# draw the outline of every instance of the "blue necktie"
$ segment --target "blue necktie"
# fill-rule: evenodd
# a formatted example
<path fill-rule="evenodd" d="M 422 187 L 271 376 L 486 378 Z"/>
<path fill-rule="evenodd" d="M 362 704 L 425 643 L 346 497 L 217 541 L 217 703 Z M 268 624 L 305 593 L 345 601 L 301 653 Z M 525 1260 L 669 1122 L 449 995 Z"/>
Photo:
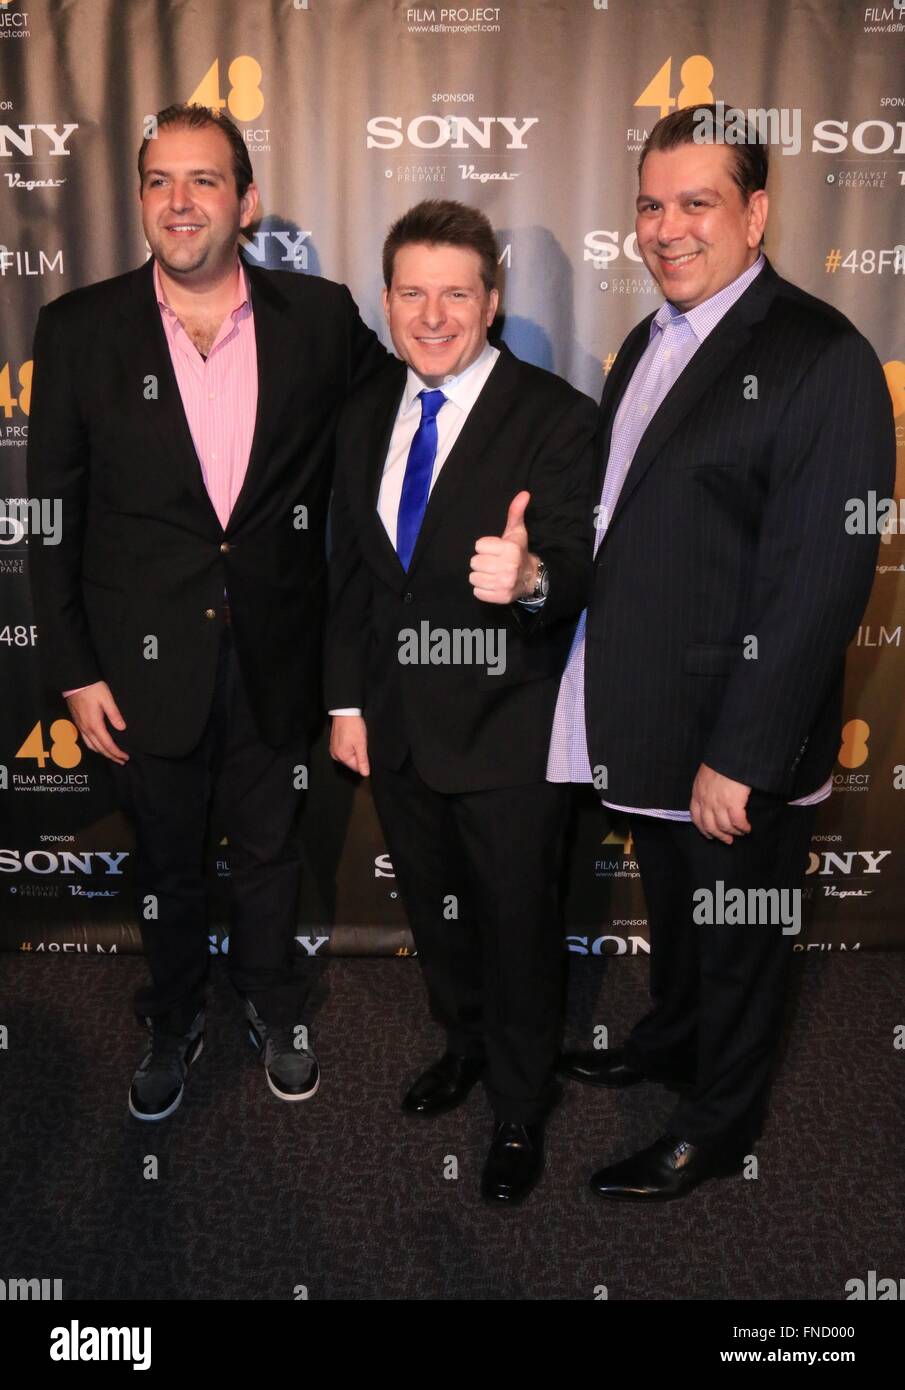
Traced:
<path fill-rule="evenodd" d="M 404 569 L 408 570 L 428 502 L 432 474 L 438 446 L 437 414 L 447 398 L 441 390 L 422 390 L 418 394 L 421 404 L 421 419 L 409 450 L 397 517 L 397 531 L 396 550 Z"/>

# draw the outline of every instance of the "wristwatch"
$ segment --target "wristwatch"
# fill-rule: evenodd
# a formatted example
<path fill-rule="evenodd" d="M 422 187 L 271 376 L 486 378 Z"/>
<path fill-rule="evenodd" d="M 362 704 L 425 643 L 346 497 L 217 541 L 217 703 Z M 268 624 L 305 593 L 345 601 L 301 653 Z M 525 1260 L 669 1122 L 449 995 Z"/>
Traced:
<path fill-rule="evenodd" d="M 545 562 L 542 560 L 538 560 L 538 568 L 534 590 L 527 596 L 530 601 L 534 601 L 544 599 L 548 596 L 549 586 L 549 576 Z"/>

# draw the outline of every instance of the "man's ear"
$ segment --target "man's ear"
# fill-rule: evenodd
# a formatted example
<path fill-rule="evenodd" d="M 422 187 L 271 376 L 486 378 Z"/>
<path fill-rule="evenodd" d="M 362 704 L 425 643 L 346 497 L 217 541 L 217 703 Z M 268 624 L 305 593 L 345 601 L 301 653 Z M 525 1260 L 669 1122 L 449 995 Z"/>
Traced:
<path fill-rule="evenodd" d="M 497 314 L 500 298 L 498 289 L 494 288 L 489 293 L 488 299 L 487 322 L 488 329 L 491 326 Z"/>
<path fill-rule="evenodd" d="M 244 228 L 251 224 L 258 210 L 260 201 L 257 187 L 253 182 L 248 188 L 240 201 L 240 227 Z"/>
<path fill-rule="evenodd" d="M 748 209 L 748 244 L 752 249 L 760 245 L 763 239 L 768 212 L 769 202 L 767 191 L 762 189 L 752 193 L 749 200 Z"/>

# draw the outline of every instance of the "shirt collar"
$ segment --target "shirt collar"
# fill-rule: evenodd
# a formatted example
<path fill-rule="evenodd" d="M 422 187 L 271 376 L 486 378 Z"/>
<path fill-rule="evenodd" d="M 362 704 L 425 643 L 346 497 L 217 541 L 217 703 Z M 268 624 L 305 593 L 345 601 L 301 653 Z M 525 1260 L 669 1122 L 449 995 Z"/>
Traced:
<path fill-rule="evenodd" d="M 234 317 L 241 310 L 248 307 L 250 311 L 250 289 L 246 270 L 240 258 L 238 261 L 239 273 L 234 301 L 229 312 Z M 153 264 L 153 278 L 155 294 L 160 309 L 169 316 L 176 317 L 175 312 L 166 299 L 165 292 L 159 272 L 158 262 L 155 257 Z"/>
<path fill-rule="evenodd" d="M 676 306 L 666 301 L 657 312 L 651 324 L 651 338 L 656 330 L 662 331 L 670 324 L 682 319 L 688 324 L 700 344 L 716 327 L 720 321 L 755 279 L 765 265 L 765 258 L 761 252 L 754 264 L 728 285 L 714 295 L 683 314 Z"/>
<path fill-rule="evenodd" d="M 406 384 L 402 404 L 402 413 L 406 413 L 415 404 L 420 391 L 427 389 L 441 389 L 448 400 L 452 401 L 462 409 L 471 404 L 487 374 L 482 368 L 488 369 L 499 355 L 499 350 L 486 341 L 483 350 L 474 361 L 459 374 L 446 377 L 439 388 L 428 388 L 420 376 L 409 366 L 407 372 Z"/>

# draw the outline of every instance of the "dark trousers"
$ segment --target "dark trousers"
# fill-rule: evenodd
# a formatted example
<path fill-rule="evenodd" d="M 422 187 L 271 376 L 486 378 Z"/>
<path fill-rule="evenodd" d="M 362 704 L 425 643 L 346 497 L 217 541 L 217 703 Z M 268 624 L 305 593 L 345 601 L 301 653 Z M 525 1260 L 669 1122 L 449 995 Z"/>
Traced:
<path fill-rule="evenodd" d="M 302 795 L 295 787 L 297 769 L 306 762 L 305 741 L 277 750 L 261 742 L 248 704 L 229 629 L 223 629 L 212 707 L 203 736 L 191 754 L 180 758 L 158 757 L 129 748 L 128 733 L 115 735 L 131 759 L 114 770 L 119 796 L 136 834 L 135 879 L 142 939 L 152 982 L 136 992 L 135 1005 L 138 1016 L 153 1016 L 162 1026 L 184 1032 L 202 1004 L 210 957 L 204 855 L 211 805 L 217 805 L 217 826 L 227 837 L 230 868 L 230 935 L 227 959 L 231 981 L 269 1023 L 297 1023 L 304 998 L 295 966 L 294 941 L 300 858 L 293 826 Z"/>
<path fill-rule="evenodd" d="M 485 1086 L 496 1120 L 535 1124 L 544 1117 L 554 1092 L 552 1072 L 561 1037 L 563 942 L 557 890 L 568 790 L 548 783 L 462 794 L 442 794 L 425 785 L 410 760 L 397 772 L 372 764 L 372 790 L 424 974 L 432 1015 L 445 1028 L 448 1049 L 461 1055 L 487 1059 Z"/>
<path fill-rule="evenodd" d="M 648 908 L 651 948 L 650 990 L 654 1007 L 632 1030 L 625 1050 L 640 1067 L 689 1076 L 694 1086 L 680 1099 L 667 1130 L 690 1142 L 753 1142 L 761 1130 L 766 1104 L 771 1067 L 781 1027 L 795 936 L 777 923 L 749 920 L 745 925 L 702 921 L 706 900 L 693 896 L 704 888 L 716 896 L 733 888 L 747 889 L 801 889 L 814 817 L 814 808 L 789 807 L 782 799 L 752 791 L 746 811 L 753 830 L 730 845 L 703 837 L 692 824 L 631 815 L 634 845 Z"/>

